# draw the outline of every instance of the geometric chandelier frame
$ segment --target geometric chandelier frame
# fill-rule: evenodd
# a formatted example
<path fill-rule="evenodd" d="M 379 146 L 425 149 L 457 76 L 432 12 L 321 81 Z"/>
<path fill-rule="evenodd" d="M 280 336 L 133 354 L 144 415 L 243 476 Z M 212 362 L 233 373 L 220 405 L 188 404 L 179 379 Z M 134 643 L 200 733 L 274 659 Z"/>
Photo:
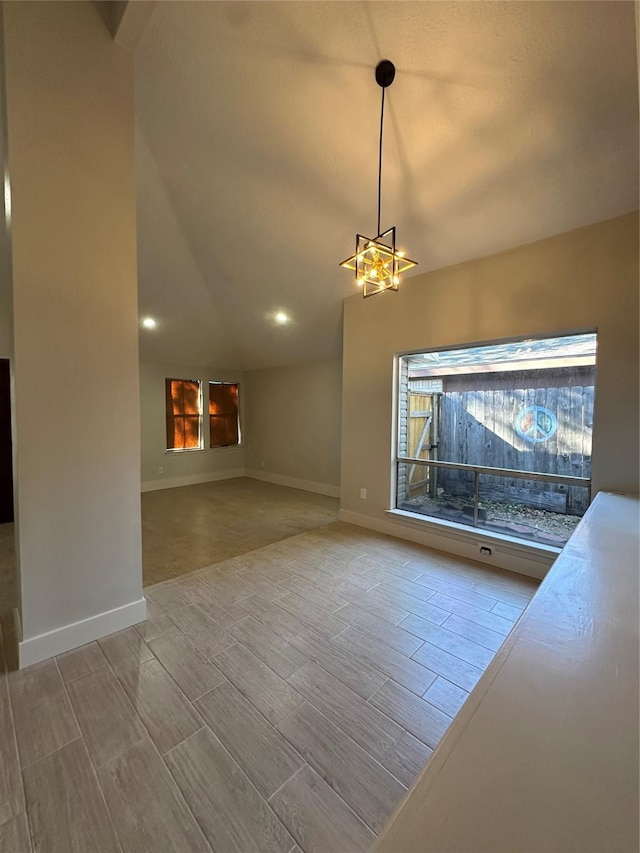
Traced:
<path fill-rule="evenodd" d="M 356 250 L 354 255 L 342 262 L 340 266 L 354 271 L 357 285 L 363 287 L 363 296 L 366 298 L 386 290 L 398 291 L 400 282 L 400 274 L 417 265 L 415 261 L 406 258 L 405 253 L 396 249 L 396 228 L 394 226 L 385 232 L 372 239 L 360 234 L 356 234 Z"/>
<path fill-rule="evenodd" d="M 394 226 L 381 234 L 380 227 L 382 167 L 382 151 L 385 89 L 392 83 L 395 76 L 395 66 L 388 60 L 383 60 L 377 65 L 375 73 L 376 81 L 382 89 L 379 150 L 377 235 L 374 239 L 356 233 L 355 253 L 339 265 L 354 272 L 357 285 L 363 288 L 364 298 L 389 290 L 398 292 L 401 273 L 417 265 L 416 261 L 408 259 L 403 251 L 398 251 L 396 245 L 396 230 Z"/>

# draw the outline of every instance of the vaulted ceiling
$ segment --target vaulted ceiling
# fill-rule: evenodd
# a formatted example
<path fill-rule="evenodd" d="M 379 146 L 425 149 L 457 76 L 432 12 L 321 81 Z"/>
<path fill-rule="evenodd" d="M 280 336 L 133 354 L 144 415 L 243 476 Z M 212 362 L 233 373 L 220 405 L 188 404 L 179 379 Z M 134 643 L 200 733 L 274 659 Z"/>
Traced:
<path fill-rule="evenodd" d="M 382 207 L 382 228 L 395 224 L 403 247 L 420 263 L 415 274 L 501 251 L 638 208 L 638 87 L 633 2 L 265 2 L 158 2 L 135 52 L 136 82 L 139 284 L 140 312 L 157 318 L 156 330 L 141 330 L 141 359 L 248 369 L 336 356 L 341 348 L 342 300 L 355 292 L 353 277 L 337 264 L 352 252 L 356 231 L 375 237 L 380 92 L 373 71 L 380 58 L 390 58 L 398 69 L 386 102 Z M 273 320 L 276 311 L 286 311 L 292 322 L 281 327 Z"/>

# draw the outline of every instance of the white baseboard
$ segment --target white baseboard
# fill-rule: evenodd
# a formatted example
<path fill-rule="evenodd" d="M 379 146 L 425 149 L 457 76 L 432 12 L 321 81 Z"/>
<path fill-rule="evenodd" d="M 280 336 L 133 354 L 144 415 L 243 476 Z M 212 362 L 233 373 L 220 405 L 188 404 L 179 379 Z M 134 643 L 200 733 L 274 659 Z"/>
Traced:
<path fill-rule="evenodd" d="M 339 520 L 441 551 L 542 580 L 557 557 L 556 553 L 505 541 L 488 540 L 480 531 L 469 532 L 453 530 L 444 532 L 424 529 L 424 522 L 407 520 L 378 519 L 341 509 L 339 513 Z M 492 548 L 492 557 L 484 557 L 479 553 L 478 543 L 485 540 Z"/>
<path fill-rule="evenodd" d="M 54 630 L 19 642 L 19 665 L 20 669 L 47 659 L 146 620 L 146 601 L 143 597 L 136 601 L 59 628 Z"/>
<path fill-rule="evenodd" d="M 240 468 L 223 471 L 169 478 L 141 482 L 141 492 L 154 491 L 242 477 L 246 477 L 283 486 L 339 498 L 340 494 L 340 487 L 277 474 L 268 473 L 263 471 Z"/>
<path fill-rule="evenodd" d="M 185 486 L 236 478 L 245 476 L 245 470 L 242 468 L 213 472 L 147 481 L 141 482 L 141 491 L 145 492 Z"/>
<path fill-rule="evenodd" d="M 262 481 L 328 496 L 340 498 L 340 487 L 281 475 L 268 473 L 261 471 L 248 469 L 244 471 L 244 476 Z"/>

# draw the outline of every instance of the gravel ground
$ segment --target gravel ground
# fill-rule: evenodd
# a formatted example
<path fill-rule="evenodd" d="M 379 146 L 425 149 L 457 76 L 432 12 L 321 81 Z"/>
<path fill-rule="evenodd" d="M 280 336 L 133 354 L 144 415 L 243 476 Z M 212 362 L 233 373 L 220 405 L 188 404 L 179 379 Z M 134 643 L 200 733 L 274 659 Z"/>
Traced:
<path fill-rule="evenodd" d="M 551 512 L 544 510 L 501 502 L 482 500 L 480 504 L 478 529 L 484 529 L 546 544 L 563 546 L 580 521 L 580 517 Z M 471 524 L 473 519 L 473 502 L 468 498 L 444 494 L 434 499 L 424 495 L 405 501 L 401 508 L 414 512 L 454 521 Z"/>

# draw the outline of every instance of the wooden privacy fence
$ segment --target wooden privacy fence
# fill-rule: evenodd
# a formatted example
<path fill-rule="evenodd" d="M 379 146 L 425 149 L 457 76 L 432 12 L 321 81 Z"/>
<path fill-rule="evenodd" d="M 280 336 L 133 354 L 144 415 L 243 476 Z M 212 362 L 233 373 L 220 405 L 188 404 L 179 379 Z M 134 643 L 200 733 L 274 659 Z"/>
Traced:
<path fill-rule="evenodd" d="M 408 455 L 481 466 L 590 478 L 591 474 L 591 448 L 594 396 L 594 385 L 498 390 L 475 389 L 428 395 L 408 393 Z M 480 498 L 516 503 L 554 511 L 581 514 L 588 507 L 589 493 L 587 488 L 482 474 L 480 478 Z M 447 469 L 430 469 L 417 465 L 405 472 L 408 494 L 424 493 L 463 496 L 473 496 L 474 480 L 472 472 Z"/>
<path fill-rule="evenodd" d="M 441 405 L 439 459 L 492 467 L 589 478 L 591 474 L 591 448 L 594 395 L 594 386 L 574 386 L 513 390 L 473 390 L 443 394 Z M 480 496 L 486 499 L 510 500 L 556 511 L 584 512 L 589 502 L 588 489 L 512 478 L 483 475 L 480 481 Z M 449 494 L 466 494 L 473 492 L 473 476 L 463 471 L 439 471 L 438 483 Z"/>

